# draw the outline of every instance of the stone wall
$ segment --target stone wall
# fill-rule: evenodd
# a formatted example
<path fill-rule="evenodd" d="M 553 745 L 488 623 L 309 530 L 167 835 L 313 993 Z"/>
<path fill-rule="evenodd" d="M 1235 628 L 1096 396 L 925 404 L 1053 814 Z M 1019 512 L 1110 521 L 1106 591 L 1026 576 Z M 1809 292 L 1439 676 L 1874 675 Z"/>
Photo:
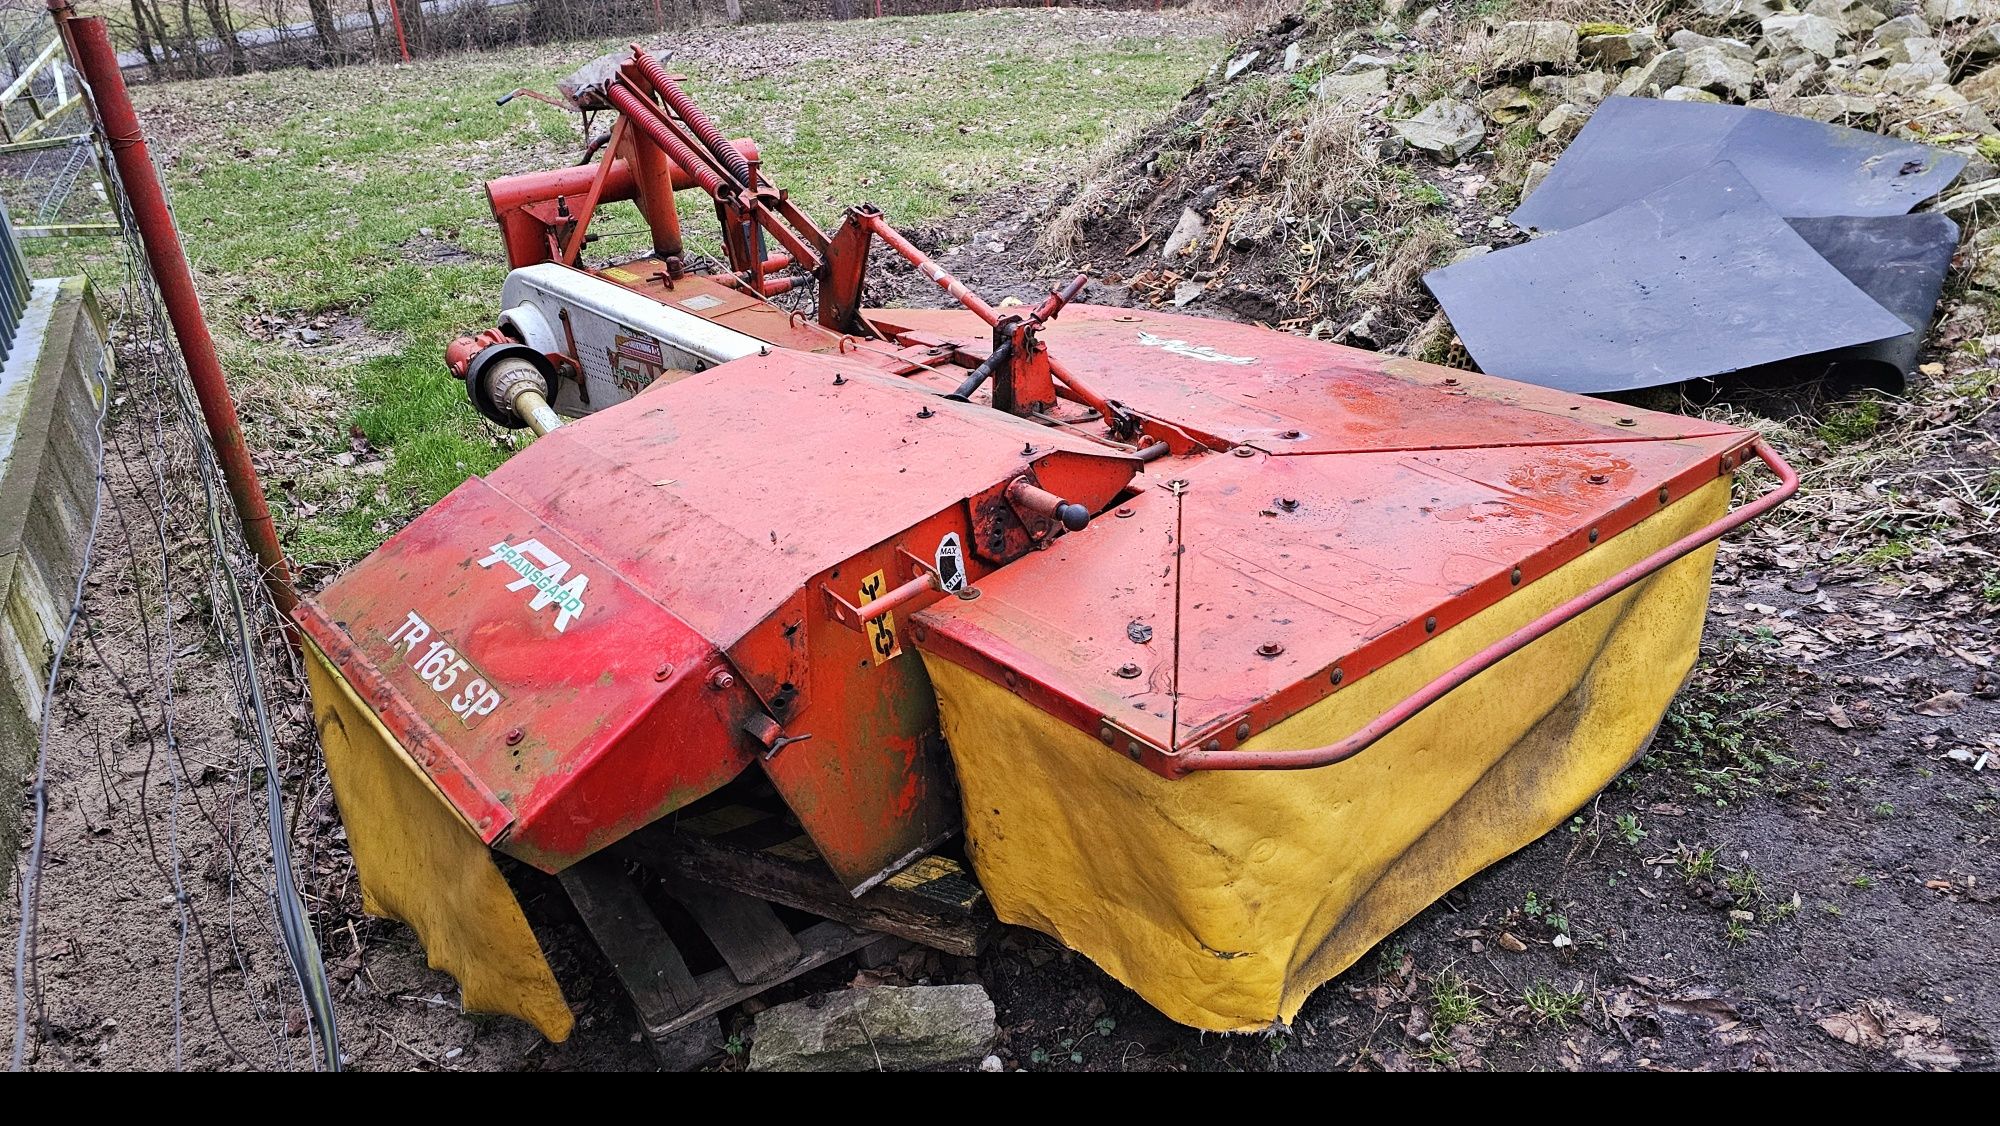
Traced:
<path fill-rule="evenodd" d="M 10 871 L 22 841 L 25 780 L 33 773 L 43 693 L 55 645 L 66 624 L 96 501 L 99 442 L 97 419 L 110 379 L 104 319 L 85 279 L 38 281 L 0 376 L 0 870 Z M 14 893 L 11 878 L 0 889 L 0 898 Z"/>

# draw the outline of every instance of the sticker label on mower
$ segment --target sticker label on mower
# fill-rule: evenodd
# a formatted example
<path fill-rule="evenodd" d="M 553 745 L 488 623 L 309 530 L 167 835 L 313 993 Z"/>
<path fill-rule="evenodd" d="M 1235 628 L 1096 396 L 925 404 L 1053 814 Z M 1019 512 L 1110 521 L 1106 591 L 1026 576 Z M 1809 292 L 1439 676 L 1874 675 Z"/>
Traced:
<path fill-rule="evenodd" d="M 614 347 L 609 350 L 609 362 L 614 379 L 621 389 L 631 394 L 635 394 L 658 380 L 665 371 L 664 353 L 659 342 L 649 337 L 634 335 L 616 334 Z"/>
<path fill-rule="evenodd" d="M 504 540 L 491 546 L 489 554 L 475 561 L 479 566 L 489 569 L 502 564 L 519 577 L 506 585 L 509 591 L 534 590 L 528 604 L 531 613 L 553 606 L 556 610 L 555 630 L 564 633 L 568 624 L 584 612 L 584 596 L 588 583 L 587 576 L 579 574 L 569 578 L 570 564 L 534 537 L 511 545 Z"/>
<path fill-rule="evenodd" d="M 866 621 L 864 633 L 869 643 L 873 663 L 878 666 L 897 656 L 901 652 L 893 613 L 886 613 Z M 879 597 L 887 591 L 885 570 L 878 570 L 863 580 L 859 589 L 858 605 L 865 605 Z"/>
<path fill-rule="evenodd" d="M 946 593 L 956 593 L 965 589 L 967 582 L 967 574 L 963 564 L 962 542 L 957 532 L 946 533 L 939 543 L 934 558 L 934 564 L 940 587 Z"/>
<path fill-rule="evenodd" d="M 398 648 L 412 670 L 468 728 L 498 709 L 504 701 L 501 694 L 442 636 L 413 609 L 387 639 L 393 648 Z"/>
<path fill-rule="evenodd" d="M 1183 340 L 1164 338 L 1141 330 L 1136 336 L 1142 345 L 1161 349 L 1175 355 L 1203 362 L 1249 365 L 1257 362 L 1256 357 L 1244 357 L 1225 354 L 1207 345 L 1194 344 Z"/>

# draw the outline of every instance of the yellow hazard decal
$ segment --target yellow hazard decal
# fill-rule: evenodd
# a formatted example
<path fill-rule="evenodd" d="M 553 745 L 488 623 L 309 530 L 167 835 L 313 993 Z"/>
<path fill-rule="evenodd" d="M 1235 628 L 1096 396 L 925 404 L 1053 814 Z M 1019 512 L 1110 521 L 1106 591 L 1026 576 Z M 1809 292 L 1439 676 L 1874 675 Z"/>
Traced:
<path fill-rule="evenodd" d="M 874 664 L 878 666 L 899 655 L 901 651 L 893 613 L 886 613 L 865 622 L 865 630 Z M 881 596 L 887 590 L 885 570 L 878 570 L 863 580 L 859 591 L 858 604 L 865 605 Z"/>
<path fill-rule="evenodd" d="M 627 283 L 636 283 L 642 280 L 638 275 L 621 267 L 612 267 L 601 271 L 602 275 L 616 281 Z"/>

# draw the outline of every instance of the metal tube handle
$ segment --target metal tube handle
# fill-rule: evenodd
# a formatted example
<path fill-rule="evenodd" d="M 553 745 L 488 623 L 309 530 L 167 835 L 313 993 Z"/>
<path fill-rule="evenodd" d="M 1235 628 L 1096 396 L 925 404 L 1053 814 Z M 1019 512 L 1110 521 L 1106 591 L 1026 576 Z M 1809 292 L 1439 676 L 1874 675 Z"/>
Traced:
<path fill-rule="evenodd" d="M 1679 559 L 1715 541 L 1789 499 L 1799 489 L 1799 476 L 1763 439 L 1756 440 L 1751 450 L 1779 477 L 1778 487 L 1705 527 L 1678 540 L 1549 611 L 1463 661 L 1347 737 L 1319 747 L 1288 750 L 1194 749 L 1171 757 L 1171 771 L 1177 777 L 1194 771 L 1309 769 L 1336 764 L 1357 756 L 1469 680 L 1572 620 Z"/>

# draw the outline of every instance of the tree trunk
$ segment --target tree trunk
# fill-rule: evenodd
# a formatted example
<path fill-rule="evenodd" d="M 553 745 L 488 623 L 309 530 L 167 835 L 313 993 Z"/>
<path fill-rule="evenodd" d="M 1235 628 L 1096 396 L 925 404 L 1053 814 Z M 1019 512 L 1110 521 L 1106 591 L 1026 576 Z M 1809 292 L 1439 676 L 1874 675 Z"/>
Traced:
<path fill-rule="evenodd" d="M 135 31 L 137 38 L 136 47 L 146 61 L 149 75 L 157 80 L 160 70 L 160 63 L 154 51 L 152 39 L 141 0 L 131 0 Z"/>
<path fill-rule="evenodd" d="M 225 7 L 225 0 L 202 0 L 203 8 L 213 33 L 228 61 L 229 73 L 242 74 L 249 70 L 246 52 L 237 38 Z"/>
<path fill-rule="evenodd" d="M 847 20 L 854 17 L 854 0 L 832 0 L 832 17 L 837 20 Z"/>
<path fill-rule="evenodd" d="M 338 53 L 338 33 L 332 8 L 331 0 L 308 0 L 311 21 L 323 55 L 330 58 Z M 372 18 L 372 0 L 370 1 L 370 13 Z"/>
<path fill-rule="evenodd" d="M 731 24 L 740 24 L 743 19 L 741 0 L 724 0 L 726 17 L 727 21 Z"/>
<path fill-rule="evenodd" d="M 182 40 L 181 51 L 190 75 L 198 77 L 205 75 L 208 71 L 207 63 L 196 34 L 191 0 L 180 0 L 180 28 Z"/>

